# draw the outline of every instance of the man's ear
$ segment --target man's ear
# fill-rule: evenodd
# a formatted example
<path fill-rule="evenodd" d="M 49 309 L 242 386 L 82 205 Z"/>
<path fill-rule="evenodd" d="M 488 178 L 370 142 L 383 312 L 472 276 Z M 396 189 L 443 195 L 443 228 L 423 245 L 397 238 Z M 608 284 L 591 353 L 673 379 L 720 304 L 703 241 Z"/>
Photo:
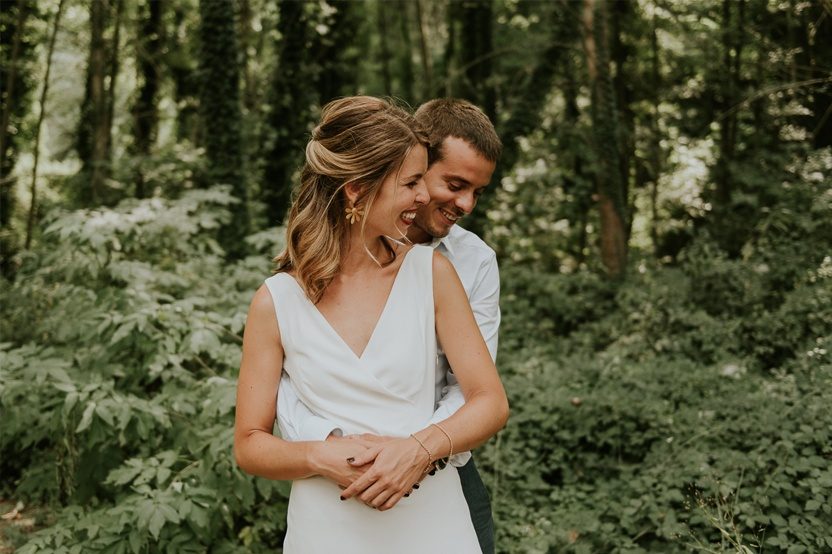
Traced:
<path fill-rule="evenodd" d="M 354 206 L 357 199 L 361 192 L 361 185 L 353 181 L 346 183 L 343 187 L 344 193 L 350 206 Z"/>

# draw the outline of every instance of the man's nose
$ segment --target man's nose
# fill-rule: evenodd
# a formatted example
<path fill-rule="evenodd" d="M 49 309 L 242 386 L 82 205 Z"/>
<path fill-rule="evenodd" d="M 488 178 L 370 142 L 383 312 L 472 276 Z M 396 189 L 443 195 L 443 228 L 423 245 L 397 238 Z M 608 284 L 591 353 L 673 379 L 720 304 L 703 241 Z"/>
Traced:
<path fill-rule="evenodd" d="M 472 212 L 476 204 L 476 199 L 474 195 L 473 191 L 467 191 L 457 196 L 455 203 L 456 207 L 467 215 Z"/>

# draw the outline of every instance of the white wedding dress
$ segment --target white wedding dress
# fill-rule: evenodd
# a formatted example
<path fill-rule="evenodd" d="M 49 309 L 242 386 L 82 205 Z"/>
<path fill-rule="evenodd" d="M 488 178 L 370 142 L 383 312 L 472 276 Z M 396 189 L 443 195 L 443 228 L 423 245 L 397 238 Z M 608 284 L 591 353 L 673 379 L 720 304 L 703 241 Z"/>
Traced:
<path fill-rule="evenodd" d="M 279 273 L 265 280 L 274 302 L 285 356 L 284 369 L 290 376 L 300 399 L 313 412 L 336 424 L 347 434 L 367 433 L 404 437 L 427 426 L 434 410 L 434 389 L 437 355 L 432 278 L 432 248 L 414 245 L 405 255 L 381 315 L 363 353 L 358 357 L 312 303 L 292 276 L 286 273 Z M 321 476 L 293 481 L 288 510 L 288 527 L 284 545 L 285 554 L 451 553 L 458 554 L 479 554 L 480 550 L 456 469 L 449 467 L 423 479 L 420 487 L 390 510 L 381 512 L 368 507 L 356 499 L 341 501 L 339 487 Z"/>

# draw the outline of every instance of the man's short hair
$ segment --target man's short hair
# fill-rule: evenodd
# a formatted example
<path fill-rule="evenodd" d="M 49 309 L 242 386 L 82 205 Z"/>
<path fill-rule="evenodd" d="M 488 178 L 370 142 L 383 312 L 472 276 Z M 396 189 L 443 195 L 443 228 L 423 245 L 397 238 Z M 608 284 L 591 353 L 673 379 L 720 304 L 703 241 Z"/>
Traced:
<path fill-rule="evenodd" d="M 427 101 L 419 107 L 415 114 L 417 121 L 427 132 L 430 145 L 428 153 L 428 164 L 431 165 L 435 162 L 443 159 L 442 145 L 447 137 L 451 136 L 459 138 L 467 142 L 481 155 L 488 160 L 495 163 L 499 160 L 502 150 L 502 144 L 491 121 L 477 106 L 463 99 L 449 98 L 442 98 Z"/>

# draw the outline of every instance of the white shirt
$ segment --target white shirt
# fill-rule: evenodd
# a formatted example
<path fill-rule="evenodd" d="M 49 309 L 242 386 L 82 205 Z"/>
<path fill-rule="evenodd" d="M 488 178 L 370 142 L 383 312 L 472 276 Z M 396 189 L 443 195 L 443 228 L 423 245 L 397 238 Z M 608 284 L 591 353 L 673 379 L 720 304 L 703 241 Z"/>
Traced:
<path fill-rule="evenodd" d="M 446 237 L 432 241 L 430 245 L 448 258 L 457 272 L 470 303 L 474 315 L 492 358 L 496 359 L 500 318 L 499 300 L 500 288 L 498 267 L 495 252 L 475 234 L 455 225 Z M 281 436 L 286 440 L 297 441 L 324 440 L 332 433 L 340 436 L 342 432 L 335 424 L 316 414 L 301 402 L 288 375 L 283 371 L 277 393 L 276 406 L 278 425 Z M 449 366 L 447 359 L 440 349 L 437 361 L 436 397 L 438 401 L 431 423 L 438 423 L 448 418 L 464 404 L 464 397 L 460 387 Z M 463 466 L 470 458 L 470 452 L 454 454 L 450 462 L 455 466 Z"/>

